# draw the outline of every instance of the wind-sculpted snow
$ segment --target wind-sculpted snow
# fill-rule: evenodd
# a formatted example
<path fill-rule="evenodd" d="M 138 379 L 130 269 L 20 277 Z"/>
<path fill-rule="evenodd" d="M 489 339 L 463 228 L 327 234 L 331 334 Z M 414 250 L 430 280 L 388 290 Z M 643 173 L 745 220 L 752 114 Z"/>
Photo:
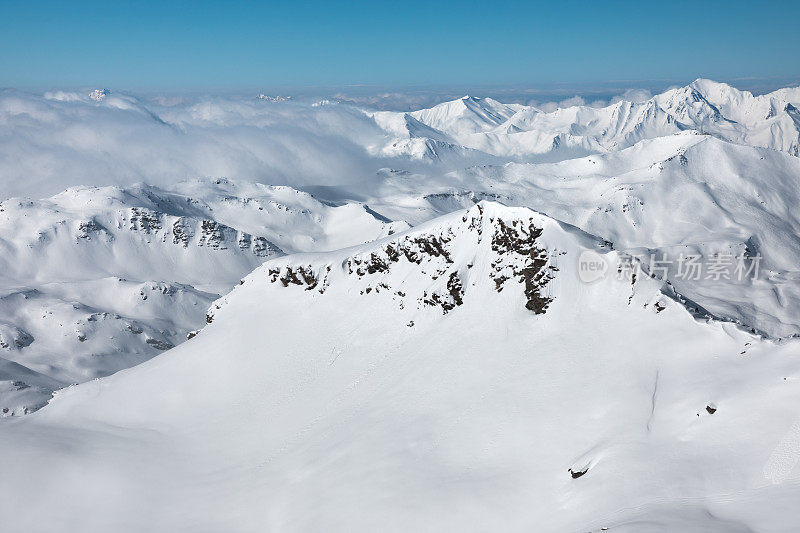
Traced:
<path fill-rule="evenodd" d="M 209 323 L 193 339 L 150 361 L 110 377 L 61 390 L 47 407 L 6 426 L 0 437 L 7 486 L 0 507 L 6 528 L 36 530 L 42 513 L 58 517 L 60 527 L 88 531 L 161 531 L 290 529 L 294 531 L 527 530 L 579 531 L 612 530 L 659 531 L 696 527 L 705 531 L 772 530 L 796 526 L 797 475 L 784 467 L 797 451 L 782 445 L 796 418 L 799 347 L 794 343 L 777 345 L 720 322 L 697 322 L 684 307 L 661 293 L 662 283 L 643 275 L 633 283 L 610 276 L 589 284 L 579 281 L 578 258 L 587 251 L 613 261 L 621 254 L 582 231 L 526 209 L 483 203 L 374 242 L 329 253 L 298 254 L 269 260 L 213 305 Z M 551 298 L 545 312 L 529 309 L 525 268 L 534 268 L 543 257 L 540 296 Z M 524 272 L 505 280 L 498 293 L 496 275 L 506 269 Z M 776 445 L 790 455 L 780 464 L 769 458 Z"/>

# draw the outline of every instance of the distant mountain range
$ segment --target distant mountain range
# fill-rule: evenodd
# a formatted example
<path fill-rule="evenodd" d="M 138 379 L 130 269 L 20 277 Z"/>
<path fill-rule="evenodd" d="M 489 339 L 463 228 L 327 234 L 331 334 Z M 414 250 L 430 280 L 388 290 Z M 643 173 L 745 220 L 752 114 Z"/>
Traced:
<path fill-rule="evenodd" d="M 607 107 L 575 106 L 544 112 L 534 107 L 515 104 L 506 105 L 489 98 L 466 97 L 412 113 L 377 112 L 372 116 L 390 134 L 405 141 L 399 144 L 395 141 L 381 149 L 387 153 L 405 153 L 414 157 L 437 157 L 435 146 L 467 148 L 502 157 L 547 157 L 552 160 L 624 149 L 642 140 L 693 130 L 735 143 L 775 149 L 797 156 L 800 144 L 800 113 L 796 106 L 800 99 L 800 88 L 783 89 L 759 96 L 708 80 L 699 79 L 687 86 L 669 90 L 642 102 L 619 101 Z"/>

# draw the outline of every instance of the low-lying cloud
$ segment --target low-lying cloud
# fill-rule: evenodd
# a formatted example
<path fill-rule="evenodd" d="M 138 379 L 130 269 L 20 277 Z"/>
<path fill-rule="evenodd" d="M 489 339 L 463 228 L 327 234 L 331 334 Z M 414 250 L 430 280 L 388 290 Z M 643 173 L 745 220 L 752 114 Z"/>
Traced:
<path fill-rule="evenodd" d="M 376 156 L 389 139 L 386 134 L 363 109 L 385 109 L 408 110 L 426 107 L 464 95 L 451 90 L 377 91 L 373 93 L 363 90 L 339 91 L 324 99 L 300 94 L 288 102 L 255 98 L 256 94 L 241 96 L 195 96 L 187 94 L 138 97 L 101 91 L 51 91 L 40 95 L 12 90 L 0 91 L 0 200 L 12 196 L 46 197 L 73 185 L 127 185 L 140 181 L 164 187 L 185 179 L 206 176 L 234 178 L 300 187 L 308 185 L 345 185 L 367 181 L 382 167 L 429 172 L 431 165 L 418 161 Z M 546 112 L 573 106 L 603 107 L 622 99 L 639 102 L 651 97 L 648 89 L 629 89 L 616 96 L 604 98 L 576 95 L 557 100 L 532 101 L 528 90 L 481 94 L 504 102 L 530 104 Z"/>
<path fill-rule="evenodd" d="M 0 92 L 0 198 L 21 195 L 41 196 L 55 193 L 71 185 L 123 185 L 138 181 L 161 185 L 199 176 L 227 176 L 250 180 L 295 185 L 344 183 L 371 175 L 385 163 L 369 155 L 367 147 L 380 141 L 385 135 L 366 114 L 350 106 L 313 106 L 290 103 L 272 103 L 250 98 L 204 98 L 163 103 L 110 94 L 98 102 L 77 93 L 54 92 L 42 96 L 12 91 Z"/>

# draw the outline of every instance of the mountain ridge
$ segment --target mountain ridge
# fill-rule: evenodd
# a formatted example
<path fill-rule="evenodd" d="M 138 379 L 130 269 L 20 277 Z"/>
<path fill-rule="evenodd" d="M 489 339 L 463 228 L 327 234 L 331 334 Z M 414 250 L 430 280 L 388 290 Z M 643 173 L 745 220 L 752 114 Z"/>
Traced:
<path fill-rule="evenodd" d="M 601 108 L 577 105 L 544 112 L 532 106 L 515 105 L 511 107 L 487 98 L 489 106 L 482 106 L 479 99 L 467 97 L 440 104 L 429 109 L 407 113 L 436 131 L 436 136 L 448 135 L 464 146 L 495 156 L 540 156 L 567 148 L 578 150 L 584 155 L 632 145 L 641 140 L 675 133 L 689 129 L 711 134 L 735 143 L 772 148 L 797 156 L 800 143 L 800 130 L 788 107 L 800 102 L 800 88 L 784 89 L 758 96 L 746 91 L 740 91 L 728 85 L 699 78 L 686 86 L 668 90 L 642 102 L 620 101 Z M 374 113 L 379 124 L 385 124 L 392 112 Z"/>
<path fill-rule="evenodd" d="M 136 510 L 138 501 L 170 501 L 150 508 L 146 519 L 172 531 L 226 525 L 242 531 L 260 530 L 264 523 L 297 530 L 389 528 L 482 529 L 491 524 L 510 530 L 527 530 L 533 522 L 552 530 L 677 528 L 687 520 L 710 532 L 770 526 L 764 505 L 786 504 L 798 495 L 794 484 L 776 485 L 764 496 L 765 441 L 779 440 L 786 429 L 779 417 L 760 418 L 776 409 L 789 416 L 796 391 L 783 381 L 798 350 L 795 344 L 777 346 L 720 323 L 700 323 L 659 291 L 661 283 L 646 276 L 632 283 L 612 275 L 587 285 L 578 279 L 578 257 L 584 249 L 607 255 L 617 254 L 593 239 L 530 210 L 483 203 L 372 243 L 341 251 L 278 257 L 264 264 L 219 302 L 207 328 L 169 354 L 106 378 L 59 391 L 51 405 L 8 426 L 0 438 L 17 494 L 28 506 L 0 501 L 6 525 L 23 525 L 43 507 L 57 513 L 65 526 L 82 521 L 89 531 L 142 525 L 145 517 Z M 528 308 L 526 271 L 541 257 L 539 250 L 546 251 L 540 295 L 553 298 L 543 312 Z M 66 472 L 44 495 L 17 473 L 47 457 L 49 471 Z M 124 483 L 135 504 L 114 505 L 114 495 L 95 490 L 86 479 Z M 463 290 L 460 304 L 447 285 L 455 272 Z M 12 444 L 37 433 L 49 436 L 23 448 Z M 102 460 L 93 459 L 94 443 L 105 443 Z M 68 456 L 55 451 L 67 437 L 71 443 Z M 667 347 L 660 339 L 666 330 L 677 339 Z M 638 484 L 617 483 L 634 475 Z M 82 517 L 94 508 L 89 525 Z M 166 474 L 170 483 L 153 483 Z M 496 285 L 512 269 L 517 273 Z"/>
<path fill-rule="evenodd" d="M 219 179 L 189 181 L 177 185 L 173 191 L 140 184 L 130 187 L 73 187 L 46 200 L 10 199 L 0 203 L 0 356 L 8 361 L 0 392 L 0 406 L 4 417 L 27 413 L 45 404 L 56 388 L 106 375 L 140 363 L 184 341 L 188 333 L 200 327 L 210 304 L 266 259 L 286 253 L 269 239 L 277 240 L 287 251 L 332 248 L 371 239 L 407 226 L 380 218 L 364 204 L 325 205 L 308 194 L 286 187 L 273 187 Z"/>

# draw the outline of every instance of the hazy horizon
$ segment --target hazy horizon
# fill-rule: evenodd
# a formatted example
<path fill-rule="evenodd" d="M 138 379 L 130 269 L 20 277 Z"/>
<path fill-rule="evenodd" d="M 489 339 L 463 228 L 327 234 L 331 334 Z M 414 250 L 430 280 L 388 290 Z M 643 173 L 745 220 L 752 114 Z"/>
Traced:
<path fill-rule="evenodd" d="M 588 83 L 557 82 L 534 84 L 461 84 L 399 85 L 359 84 L 355 85 L 309 85 L 281 86 L 257 85 L 237 88 L 213 87 L 178 88 L 143 88 L 85 84 L 79 85 L 25 87 L 0 86 L 0 91 L 16 91 L 40 95 L 57 91 L 80 92 L 102 89 L 115 93 L 145 98 L 178 97 L 255 97 L 259 95 L 290 97 L 299 101 L 327 99 L 383 110 L 410 111 L 420 109 L 465 96 L 488 97 L 504 102 L 529 105 L 556 104 L 606 105 L 614 99 L 625 98 L 636 91 L 643 91 L 647 94 L 656 94 L 672 88 L 687 85 L 698 78 L 709 79 L 760 95 L 782 88 L 800 85 L 800 76 L 792 77 L 716 79 L 704 75 L 688 79 L 638 80 L 622 80 Z"/>

